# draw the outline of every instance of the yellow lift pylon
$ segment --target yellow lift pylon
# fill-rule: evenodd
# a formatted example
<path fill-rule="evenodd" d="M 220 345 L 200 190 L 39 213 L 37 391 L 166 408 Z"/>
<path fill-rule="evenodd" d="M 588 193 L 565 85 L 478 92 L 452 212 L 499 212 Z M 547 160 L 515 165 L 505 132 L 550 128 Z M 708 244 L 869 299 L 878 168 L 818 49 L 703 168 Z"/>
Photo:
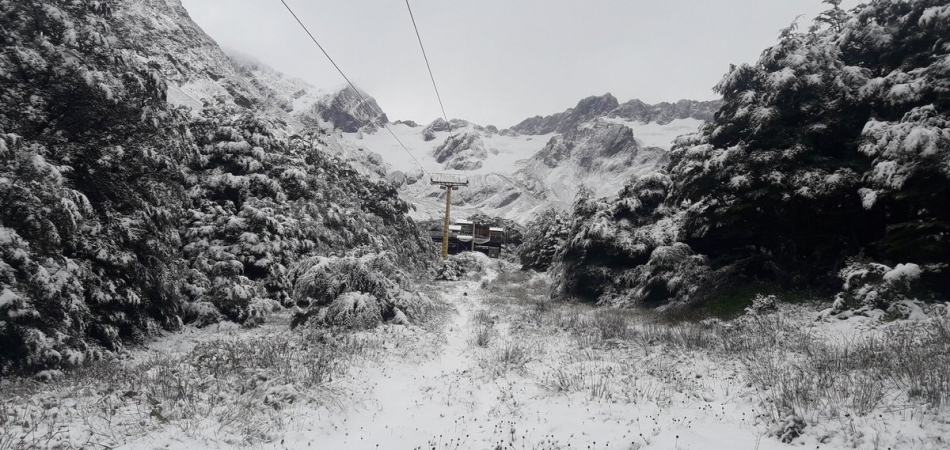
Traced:
<path fill-rule="evenodd" d="M 450 219 L 451 197 L 452 190 L 458 190 L 459 187 L 468 186 L 468 180 L 464 175 L 450 174 L 431 174 L 430 179 L 431 185 L 437 185 L 446 190 L 446 205 L 443 229 L 442 256 L 445 259 L 448 255 L 448 246 Z"/>

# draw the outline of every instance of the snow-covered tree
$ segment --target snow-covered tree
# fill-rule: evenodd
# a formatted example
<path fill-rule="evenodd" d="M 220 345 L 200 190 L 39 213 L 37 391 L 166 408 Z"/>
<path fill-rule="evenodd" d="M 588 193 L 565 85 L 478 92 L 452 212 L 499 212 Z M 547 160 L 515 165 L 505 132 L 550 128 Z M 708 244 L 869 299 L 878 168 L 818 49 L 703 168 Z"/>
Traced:
<path fill-rule="evenodd" d="M 716 87 L 724 101 L 713 121 L 694 134 L 676 140 L 667 177 L 653 196 L 643 197 L 636 183 L 615 198 L 597 200 L 583 195 L 575 205 L 571 232 L 557 259 L 558 290 L 563 295 L 622 304 L 689 303 L 715 294 L 718 287 L 770 284 L 835 289 L 837 275 L 856 254 L 890 266 L 907 261 L 920 262 L 920 285 L 932 292 L 950 292 L 950 154 L 950 51 L 945 32 L 950 28 L 950 6 L 941 0 L 874 1 L 845 13 L 837 0 L 828 0 L 831 7 L 805 32 L 793 25 L 781 32 L 778 44 L 765 50 L 757 62 L 733 67 Z"/>
<path fill-rule="evenodd" d="M 409 208 L 389 183 L 371 181 L 337 158 L 322 153 L 326 142 L 305 137 L 283 138 L 286 125 L 260 119 L 255 111 L 236 111 L 212 102 L 198 119 L 167 104 L 165 78 L 136 51 L 142 46 L 112 13 L 113 1 L 0 1 L 0 311 L 0 373 L 69 367 L 182 324 L 183 318 L 206 323 L 223 318 L 254 324 L 276 303 L 293 304 L 294 267 L 308 257 L 358 248 L 371 252 L 393 251 L 400 266 L 423 269 L 432 265 L 435 254 L 407 214 Z"/>
<path fill-rule="evenodd" d="M 121 47 L 110 26 L 111 11 L 109 2 L 48 2 L 28 0 L 0 4 L 0 159 L 0 372 L 69 366 L 160 330 L 178 327 L 181 301 L 178 261 L 180 243 L 177 227 L 184 199 L 178 162 L 190 158 L 185 115 L 166 106 L 164 79 Z"/>
<path fill-rule="evenodd" d="M 288 306 L 298 300 L 293 294 L 294 278 L 290 272 L 309 257 L 347 249 L 365 248 L 369 251 L 393 251 L 398 247 L 401 261 L 411 266 L 426 266 L 427 241 L 407 216 L 409 206 L 397 197 L 394 188 L 385 182 L 373 182 L 358 174 L 345 162 L 322 152 L 325 136 L 307 134 L 280 140 L 273 131 L 276 127 L 249 113 L 240 113 L 220 103 L 206 108 L 201 118 L 193 124 L 193 132 L 201 154 L 190 169 L 192 207 L 188 212 L 185 252 L 191 262 L 193 279 L 189 291 L 194 302 L 206 301 L 215 305 L 229 319 L 241 322 L 258 319 L 274 301 Z"/>
<path fill-rule="evenodd" d="M 809 32 L 784 31 L 778 44 L 766 50 L 756 64 L 734 67 L 716 87 L 725 100 L 713 123 L 695 136 L 681 140 L 672 153 L 671 175 L 675 181 L 670 201 L 687 205 L 684 240 L 696 250 L 714 257 L 718 265 L 742 263 L 759 277 L 780 281 L 830 282 L 847 258 L 862 250 L 885 261 L 907 260 L 907 254 L 925 254 L 921 262 L 944 263 L 950 251 L 950 218 L 946 204 L 950 204 L 950 183 L 947 117 L 950 112 L 948 48 L 944 33 L 950 26 L 950 10 L 944 1 L 918 0 L 905 2 L 874 1 L 844 15 L 836 3 Z"/>
<path fill-rule="evenodd" d="M 566 240 L 570 224 L 568 214 L 556 208 L 550 208 L 541 212 L 538 216 L 526 226 L 526 235 L 522 244 L 518 250 L 519 259 L 523 269 L 528 270 L 546 271 L 552 264 L 556 253 Z"/>
<path fill-rule="evenodd" d="M 710 278 L 708 263 L 705 257 L 695 254 L 689 246 L 677 241 L 682 225 L 683 213 L 665 204 L 672 181 L 665 173 L 659 172 L 632 179 L 615 198 L 597 199 L 582 190 L 574 204 L 572 221 L 565 243 L 555 256 L 556 291 L 559 295 L 608 304 L 632 306 L 657 306 L 672 302 L 683 304 L 696 302 L 700 297 L 700 289 Z"/>

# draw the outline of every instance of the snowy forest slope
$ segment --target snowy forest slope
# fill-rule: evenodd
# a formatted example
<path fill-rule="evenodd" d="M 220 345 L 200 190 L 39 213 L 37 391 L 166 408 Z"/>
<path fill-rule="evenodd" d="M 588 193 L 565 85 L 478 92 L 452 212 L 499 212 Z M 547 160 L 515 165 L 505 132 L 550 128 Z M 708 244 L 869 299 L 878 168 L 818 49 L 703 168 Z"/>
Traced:
<path fill-rule="evenodd" d="M 236 65 L 191 21 L 177 0 L 141 0 L 117 3 L 92 1 L 52 2 L 34 0 L 0 3 L 0 177 L 0 375 L 19 370 L 54 369 L 76 365 L 191 320 L 205 322 L 226 318 L 250 324 L 260 320 L 266 310 L 309 300 L 293 295 L 297 276 L 319 257 L 353 250 L 357 255 L 381 253 L 403 267 L 427 267 L 433 254 L 407 214 L 409 207 L 389 184 L 371 181 L 325 150 L 338 145 L 333 137 L 319 132 L 297 134 L 287 110 L 295 99 L 302 108 L 310 104 L 247 78 L 247 66 Z"/>

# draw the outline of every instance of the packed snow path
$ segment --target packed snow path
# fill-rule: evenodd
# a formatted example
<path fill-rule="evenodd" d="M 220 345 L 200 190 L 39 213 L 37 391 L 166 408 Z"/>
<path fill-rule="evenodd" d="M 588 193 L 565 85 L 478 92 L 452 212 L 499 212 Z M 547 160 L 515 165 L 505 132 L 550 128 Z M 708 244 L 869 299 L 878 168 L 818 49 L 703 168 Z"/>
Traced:
<path fill-rule="evenodd" d="M 550 300 L 551 281 L 545 276 L 516 270 L 513 265 L 484 261 L 485 274 L 473 273 L 467 281 L 424 284 L 417 288 L 439 300 L 432 309 L 420 302 L 416 325 L 387 324 L 366 331 L 304 326 L 291 331 L 288 311 L 276 312 L 265 325 L 250 329 L 226 322 L 202 328 L 188 327 L 113 360 L 102 361 L 42 383 L 29 379 L 0 380 L 0 448 L 204 449 L 209 448 L 325 449 L 778 449 L 785 448 L 946 450 L 950 427 L 945 364 L 937 364 L 950 348 L 950 305 L 931 308 L 928 320 L 887 322 L 867 317 L 815 320 L 819 311 L 786 305 L 771 312 L 751 312 L 734 320 L 668 323 L 646 311 L 625 311 Z"/>
<path fill-rule="evenodd" d="M 511 336 L 512 314 L 493 315 L 484 304 L 488 295 L 475 281 L 444 283 L 449 301 L 455 308 L 443 325 L 441 339 L 438 333 L 429 335 L 427 340 L 408 340 L 403 343 L 386 343 L 394 348 L 403 345 L 425 347 L 408 349 L 408 354 L 425 355 L 421 361 L 405 361 L 406 352 L 396 352 L 363 369 L 354 371 L 354 377 L 337 385 L 349 400 L 339 411 L 322 411 L 309 429 L 289 431 L 277 448 L 358 449 L 558 449 L 562 448 L 631 449 L 750 449 L 789 448 L 784 444 L 763 437 L 768 428 L 750 423 L 754 410 L 746 404 L 746 413 L 734 405 L 695 401 L 673 406 L 674 386 L 642 385 L 664 400 L 666 406 L 642 405 L 606 399 L 592 400 L 589 392 L 554 394 L 540 385 L 557 381 L 537 379 L 571 357 L 558 351 L 570 347 L 557 335 Z M 475 341 L 479 324 L 474 319 L 479 311 L 485 311 L 493 329 L 490 343 L 481 349 Z M 506 354 L 512 347 L 526 349 L 527 367 L 504 367 L 506 363 L 517 365 L 519 356 Z"/>

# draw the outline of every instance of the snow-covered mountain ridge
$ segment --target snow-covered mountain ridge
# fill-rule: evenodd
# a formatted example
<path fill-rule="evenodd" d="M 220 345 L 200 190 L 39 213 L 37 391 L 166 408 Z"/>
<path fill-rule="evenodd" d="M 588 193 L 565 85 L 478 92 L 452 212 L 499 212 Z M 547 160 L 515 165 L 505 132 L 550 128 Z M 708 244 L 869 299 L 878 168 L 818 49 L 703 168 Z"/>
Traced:
<path fill-rule="evenodd" d="M 699 102 L 687 100 L 650 106 L 636 99 L 621 104 L 610 93 L 583 99 L 573 108 L 550 116 L 529 118 L 510 128 L 500 130 L 492 125 L 483 126 L 454 118 L 449 125 L 440 118 L 421 128 L 402 122 L 389 126 L 428 172 L 446 172 L 466 174 L 471 184 L 453 195 L 453 203 L 461 215 L 479 212 L 525 222 L 531 219 L 539 210 L 549 206 L 567 208 L 580 187 L 584 186 L 603 196 L 612 195 L 632 176 L 653 170 L 669 161 L 666 154 L 676 136 L 694 131 L 713 115 L 719 102 Z M 422 169 L 388 133 L 368 127 L 354 133 L 339 133 L 346 143 L 348 157 L 358 160 L 377 171 L 372 162 L 383 161 L 390 180 L 399 185 L 402 197 L 416 207 L 417 218 L 436 218 L 442 213 L 440 189 L 425 182 Z"/>

